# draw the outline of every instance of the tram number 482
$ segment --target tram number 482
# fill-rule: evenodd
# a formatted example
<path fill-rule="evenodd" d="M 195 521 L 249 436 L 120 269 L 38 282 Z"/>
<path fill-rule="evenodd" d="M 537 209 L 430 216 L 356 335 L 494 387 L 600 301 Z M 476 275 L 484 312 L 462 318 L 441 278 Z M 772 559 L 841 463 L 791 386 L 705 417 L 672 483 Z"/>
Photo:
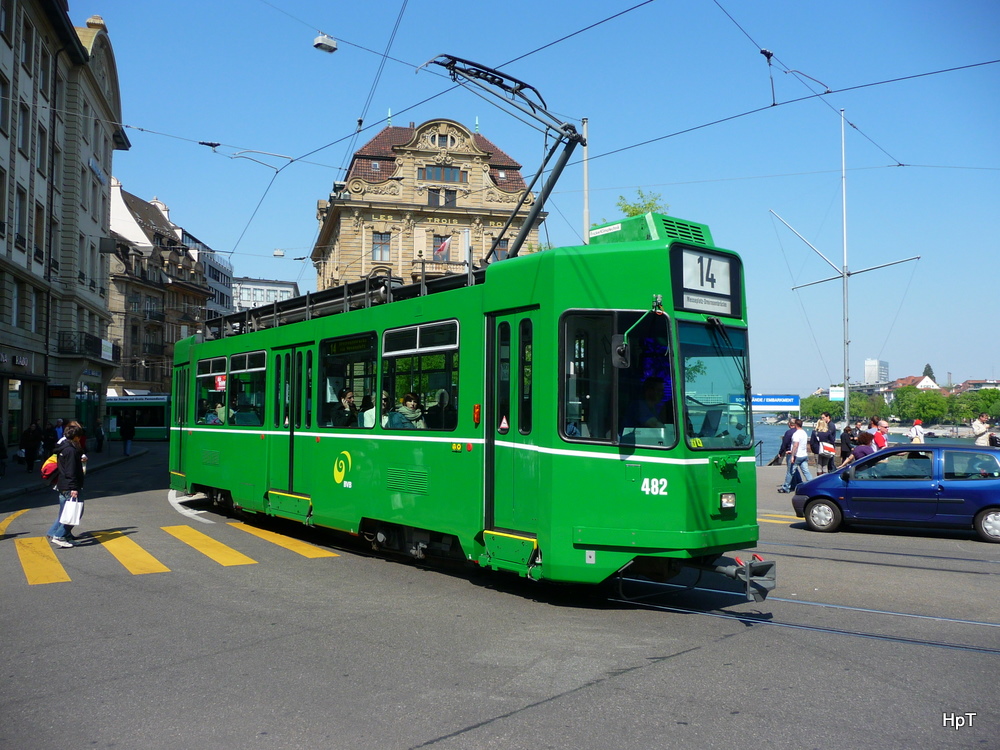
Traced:
<path fill-rule="evenodd" d="M 666 495 L 668 480 L 665 478 L 644 478 L 640 490 L 647 495 Z"/>

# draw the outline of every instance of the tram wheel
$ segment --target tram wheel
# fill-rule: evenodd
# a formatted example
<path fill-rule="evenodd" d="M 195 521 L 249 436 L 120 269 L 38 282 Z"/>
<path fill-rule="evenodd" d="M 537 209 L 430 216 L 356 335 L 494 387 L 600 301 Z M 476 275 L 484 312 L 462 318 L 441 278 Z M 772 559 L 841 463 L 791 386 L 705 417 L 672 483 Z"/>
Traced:
<path fill-rule="evenodd" d="M 982 511 L 976 515 L 974 522 L 975 530 L 977 534 L 983 541 L 995 543 L 1000 543 L 1000 508 L 990 508 Z"/>
<path fill-rule="evenodd" d="M 837 530 L 842 522 L 842 513 L 838 506 L 832 501 L 824 499 L 810 501 L 805 510 L 805 519 L 809 528 L 818 532 L 832 532 Z"/>

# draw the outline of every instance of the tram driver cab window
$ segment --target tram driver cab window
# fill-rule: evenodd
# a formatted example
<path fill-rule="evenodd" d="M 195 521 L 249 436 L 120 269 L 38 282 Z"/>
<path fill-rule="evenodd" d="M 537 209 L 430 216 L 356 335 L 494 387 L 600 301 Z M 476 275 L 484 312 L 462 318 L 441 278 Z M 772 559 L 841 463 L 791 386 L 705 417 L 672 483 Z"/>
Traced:
<path fill-rule="evenodd" d="M 563 317 L 563 373 L 560 430 L 566 439 L 593 442 L 605 442 L 666 448 L 676 444 L 677 435 L 671 371 L 669 331 L 663 316 L 645 316 L 639 312 L 608 312 L 572 312 Z M 629 367 L 619 368 L 613 366 L 611 341 L 614 336 L 629 332 Z"/>

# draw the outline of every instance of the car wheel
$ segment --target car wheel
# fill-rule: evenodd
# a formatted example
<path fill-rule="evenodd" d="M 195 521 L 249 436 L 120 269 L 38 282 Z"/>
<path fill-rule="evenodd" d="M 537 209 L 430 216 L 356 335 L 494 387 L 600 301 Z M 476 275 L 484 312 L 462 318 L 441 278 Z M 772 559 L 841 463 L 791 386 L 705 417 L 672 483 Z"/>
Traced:
<path fill-rule="evenodd" d="M 987 542 L 1000 543 L 1000 508 L 991 508 L 981 511 L 975 518 L 974 523 L 975 531 L 982 540 Z"/>
<path fill-rule="evenodd" d="M 842 514 L 838 506 L 832 501 L 825 499 L 817 499 L 808 503 L 805 509 L 805 519 L 809 528 L 818 532 L 832 532 L 837 530 L 842 521 Z"/>

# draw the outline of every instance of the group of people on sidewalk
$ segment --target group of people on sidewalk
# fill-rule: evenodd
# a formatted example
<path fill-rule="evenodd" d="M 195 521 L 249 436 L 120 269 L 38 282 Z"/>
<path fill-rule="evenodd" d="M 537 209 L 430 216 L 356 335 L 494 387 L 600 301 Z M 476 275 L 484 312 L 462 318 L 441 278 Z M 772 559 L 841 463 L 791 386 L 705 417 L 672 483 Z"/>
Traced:
<path fill-rule="evenodd" d="M 790 492 L 795 484 L 812 480 L 808 463 L 810 452 L 815 454 L 818 474 L 834 471 L 888 446 L 889 423 L 873 416 L 866 430 L 861 420 L 856 421 L 853 426 L 845 427 L 840 436 L 839 463 L 837 463 L 837 429 L 829 412 L 823 412 L 817 422 L 811 436 L 807 436 L 801 419 L 790 419 L 779 450 L 779 456 L 785 458 L 787 469 L 784 482 L 777 490 L 781 493 Z M 984 413 L 972 424 L 977 445 L 987 445 L 988 415 Z M 912 428 L 906 433 L 912 443 L 923 443 L 926 435 L 921 419 L 916 419 Z"/>

